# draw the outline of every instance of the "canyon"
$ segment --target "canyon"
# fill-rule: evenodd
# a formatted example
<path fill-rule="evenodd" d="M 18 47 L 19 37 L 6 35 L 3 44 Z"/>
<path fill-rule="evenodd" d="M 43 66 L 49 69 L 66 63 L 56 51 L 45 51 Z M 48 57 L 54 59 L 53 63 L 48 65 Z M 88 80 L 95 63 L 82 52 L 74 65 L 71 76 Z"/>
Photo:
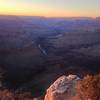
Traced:
<path fill-rule="evenodd" d="M 76 75 L 81 78 L 82 78 L 88 74 L 93 75 L 100 73 L 100 22 L 100 18 L 95 18 L 95 19 L 88 17 L 84 17 L 62 18 L 52 18 L 35 16 L 31 17 L 27 16 L 5 16 L 1 15 L 0 18 L 0 74 L 3 78 L 3 85 L 8 89 L 15 91 L 20 89 L 24 91 L 29 91 L 32 93 L 34 98 L 40 96 L 44 96 L 46 90 L 50 85 L 52 83 L 61 76 L 64 75 L 68 75 L 72 74 Z"/>

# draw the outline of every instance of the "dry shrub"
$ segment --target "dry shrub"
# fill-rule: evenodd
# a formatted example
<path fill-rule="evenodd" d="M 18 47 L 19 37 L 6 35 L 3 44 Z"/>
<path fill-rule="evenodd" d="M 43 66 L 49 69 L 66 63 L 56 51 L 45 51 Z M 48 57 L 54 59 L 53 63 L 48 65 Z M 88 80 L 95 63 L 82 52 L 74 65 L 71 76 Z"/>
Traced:
<path fill-rule="evenodd" d="M 11 92 L 5 89 L 6 90 L 0 90 L 0 100 L 14 100 L 14 94 Z"/>
<path fill-rule="evenodd" d="M 84 80 L 83 78 L 82 80 L 78 82 L 77 87 L 76 85 L 78 95 L 79 95 L 82 100 L 100 100 L 100 74 L 96 75 L 93 75 L 95 76 L 89 75 L 88 74 L 85 78 L 84 76 Z"/>
<path fill-rule="evenodd" d="M 30 92 L 13 92 L 6 89 L 2 90 L 0 90 L 0 100 L 32 100 L 32 96 Z"/>

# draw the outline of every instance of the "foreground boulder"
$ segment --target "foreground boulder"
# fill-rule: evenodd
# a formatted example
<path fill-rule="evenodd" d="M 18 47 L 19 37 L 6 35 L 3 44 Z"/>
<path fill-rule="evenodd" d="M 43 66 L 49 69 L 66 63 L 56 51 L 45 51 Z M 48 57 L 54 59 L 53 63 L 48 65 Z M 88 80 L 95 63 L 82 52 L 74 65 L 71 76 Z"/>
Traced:
<path fill-rule="evenodd" d="M 79 81 L 79 77 L 75 75 L 71 75 L 67 76 L 62 76 L 55 81 L 47 90 L 47 92 L 45 96 L 45 100 L 76 100 L 74 99 L 79 100 L 75 95 L 76 95 L 76 91 L 75 87 L 77 82 L 78 79 Z"/>

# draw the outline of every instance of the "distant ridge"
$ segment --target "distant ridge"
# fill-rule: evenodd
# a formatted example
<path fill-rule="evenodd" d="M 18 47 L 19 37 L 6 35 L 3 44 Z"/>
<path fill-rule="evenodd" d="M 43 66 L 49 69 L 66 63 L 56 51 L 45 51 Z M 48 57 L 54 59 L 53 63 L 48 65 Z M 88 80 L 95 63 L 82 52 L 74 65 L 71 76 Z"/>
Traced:
<path fill-rule="evenodd" d="M 100 19 L 100 16 L 96 17 L 93 17 L 89 16 L 91 17 L 83 16 L 76 16 L 66 17 L 68 16 L 64 17 L 60 17 L 59 16 L 57 17 L 42 16 L 33 16 L 19 15 L 6 15 L 0 14 L 0 17 L 13 17 L 18 16 L 23 17 L 27 17 L 31 18 L 29 17 L 38 18 L 43 18 L 56 19 L 61 19 L 74 20 L 80 20 L 78 19 L 83 20 L 96 19 Z"/>

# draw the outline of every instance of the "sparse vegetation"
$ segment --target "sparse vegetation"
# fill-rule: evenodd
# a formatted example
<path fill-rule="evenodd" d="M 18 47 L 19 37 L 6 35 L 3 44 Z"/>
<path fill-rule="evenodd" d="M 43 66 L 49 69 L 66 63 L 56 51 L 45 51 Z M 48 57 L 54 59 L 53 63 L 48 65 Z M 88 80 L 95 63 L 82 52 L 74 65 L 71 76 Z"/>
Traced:
<path fill-rule="evenodd" d="M 89 75 L 88 75 L 82 79 L 82 80 L 78 82 L 77 87 L 77 92 L 79 96 L 79 98 L 80 96 L 82 100 L 100 100 L 100 74 L 96 75 L 93 75 L 95 76 Z"/>
<path fill-rule="evenodd" d="M 0 90 L 0 100 L 32 100 L 32 96 L 31 92 L 23 92 L 17 91 L 19 92 L 13 92 L 6 89 L 2 89 L 4 90 Z"/>

